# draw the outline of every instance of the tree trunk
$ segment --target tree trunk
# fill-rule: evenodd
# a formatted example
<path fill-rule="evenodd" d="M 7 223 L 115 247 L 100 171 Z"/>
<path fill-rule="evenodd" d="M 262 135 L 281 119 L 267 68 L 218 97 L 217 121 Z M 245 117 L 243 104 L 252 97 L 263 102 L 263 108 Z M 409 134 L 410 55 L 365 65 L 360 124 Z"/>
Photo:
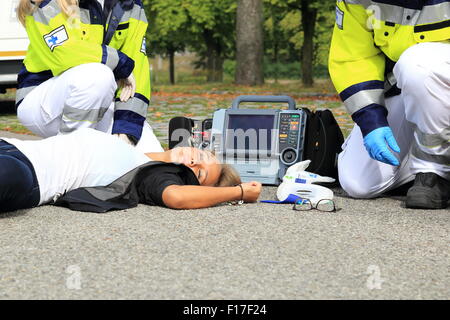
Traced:
<path fill-rule="evenodd" d="M 301 51 L 302 59 L 302 79 L 304 87 L 312 87 L 314 84 L 313 74 L 314 54 L 314 41 L 315 27 L 318 13 L 316 8 L 311 8 L 307 0 L 302 0 L 302 24 L 304 32 L 304 40 Z"/>
<path fill-rule="evenodd" d="M 175 50 L 169 50 L 169 70 L 170 80 L 170 84 L 173 85 L 175 84 Z"/>
<path fill-rule="evenodd" d="M 264 83 L 263 60 L 264 55 L 263 14 L 263 7 L 262 0 L 238 0 L 236 33 L 237 31 L 236 56 L 237 61 L 235 78 L 236 84 L 243 85 L 251 85 L 249 86 L 261 85 Z"/>
<path fill-rule="evenodd" d="M 224 58 L 218 55 L 215 60 L 214 65 L 214 76 L 213 78 L 214 82 L 223 82 L 223 70 Z"/>
<path fill-rule="evenodd" d="M 214 76 L 214 64 L 215 66 L 214 59 L 214 50 L 212 41 L 213 41 L 212 37 L 208 31 L 204 31 L 204 36 L 206 44 L 207 49 L 206 54 L 206 64 L 207 78 L 207 82 L 213 82 Z"/>
<path fill-rule="evenodd" d="M 272 6 L 271 13 L 272 20 L 273 26 L 272 36 L 273 42 L 273 58 L 272 62 L 274 63 L 274 77 L 275 83 L 278 83 L 279 77 L 279 41 L 280 37 L 279 26 L 280 21 L 279 16 L 275 11 L 274 6 Z"/>
<path fill-rule="evenodd" d="M 207 82 L 223 82 L 223 67 L 224 59 L 222 56 L 222 49 L 219 42 L 213 38 L 213 32 L 209 30 L 205 30 L 203 35 L 204 35 L 205 42 L 207 47 L 206 58 Z"/>

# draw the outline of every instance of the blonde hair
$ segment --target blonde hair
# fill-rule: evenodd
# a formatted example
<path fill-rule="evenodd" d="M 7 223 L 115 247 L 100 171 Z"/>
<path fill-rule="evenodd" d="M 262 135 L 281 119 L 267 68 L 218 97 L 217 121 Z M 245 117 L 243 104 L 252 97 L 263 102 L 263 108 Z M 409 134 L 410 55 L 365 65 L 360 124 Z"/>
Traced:
<path fill-rule="evenodd" d="M 242 183 L 240 176 L 237 170 L 232 166 L 228 164 L 218 163 L 221 167 L 221 171 L 216 187 L 227 187 L 236 186 Z M 215 150 L 203 150 L 210 153 L 217 159 Z"/>
<path fill-rule="evenodd" d="M 17 9 L 17 16 L 20 22 L 25 26 L 25 20 L 27 15 L 31 15 L 33 12 L 44 0 L 35 0 L 33 5 L 30 0 L 20 0 Z M 60 6 L 61 10 L 65 15 L 70 16 L 71 12 L 72 12 L 71 7 L 78 6 L 78 0 L 57 0 L 59 6 Z"/>
<path fill-rule="evenodd" d="M 234 186 L 238 185 L 242 183 L 240 176 L 236 169 L 230 165 L 226 164 L 221 164 L 221 174 L 220 174 L 218 182 L 216 186 L 219 187 L 227 187 Z"/>

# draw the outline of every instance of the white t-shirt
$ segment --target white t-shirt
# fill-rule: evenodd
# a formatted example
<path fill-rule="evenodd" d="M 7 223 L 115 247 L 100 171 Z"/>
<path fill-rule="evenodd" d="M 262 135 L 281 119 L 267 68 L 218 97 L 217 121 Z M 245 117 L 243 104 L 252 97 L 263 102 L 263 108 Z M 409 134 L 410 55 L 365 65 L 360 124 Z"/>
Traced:
<path fill-rule="evenodd" d="M 93 129 L 83 128 L 66 135 L 60 135 L 37 141 L 23 141 L 16 139 L 3 139 L 9 143 L 15 145 L 30 160 L 34 167 L 39 185 L 40 191 L 40 205 L 50 202 L 57 196 L 81 187 L 106 186 L 126 173 L 151 160 L 144 154 L 138 151 L 132 146 L 127 144 L 117 137 Z"/>

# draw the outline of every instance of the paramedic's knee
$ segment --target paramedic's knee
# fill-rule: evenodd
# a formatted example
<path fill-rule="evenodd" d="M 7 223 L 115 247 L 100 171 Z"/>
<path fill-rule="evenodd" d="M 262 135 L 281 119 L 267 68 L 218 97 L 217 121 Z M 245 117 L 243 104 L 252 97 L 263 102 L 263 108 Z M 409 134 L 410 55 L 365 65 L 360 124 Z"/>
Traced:
<path fill-rule="evenodd" d="M 370 198 L 374 196 L 368 193 L 372 189 L 368 184 L 373 180 L 370 176 L 370 171 L 372 171 L 374 165 L 363 145 L 363 138 L 360 130 L 358 126 L 355 126 L 351 133 L 342 146 L 343 150 L 339 155 L 338 162 L 338 167 L 339 181 L 342 187 L 351 197 L 358 198 Z"/>
<path fill-rule="evenodd" d="M 340 165 L 339 168 L 339 181 L 343 189 L 350 197 L 360 199 L 367 199 L 375 197 L 379 195 L 372 193 L 372 186 L 368 184 L 371 181 L 364 177 L 360 175 L 360 176 L 353 174 L 351 169 L 345 167 Z"/>
<path fill-rule="evenodd" d="M 76 74 L 73 78 L 72 86 L 73 94 L 77 95 L 80 94 L 88 98 L 90 103 L 97 102 L 102 100 L 109 101 L 108 106 L 113 99 L 117 88 L 117 84 L 115 80 L 114 75 L 110 68 L 100 63 L 91 63 L 89 64 L 81 65 L 77 67 Z"/>
<path fill-rule="evenodd" d="M 17 117 L 20 122 L 24 125 L 28 127 L 27 125 L 33 122 L 32 121 L 32 120 L 30 112 L 25 108 L 25 104 L 23 103 L 21 103 L 18 107 L 16 113 L 17 111 Z"/>
<path fill-rule="evenodd" d="M 357 199 L 369 199 L 374 198 L 378 196 L 378 194 L 374 194 L 368 191 L 369 190 L 364 184 L 360 184 L 358 180 L 353 180 L 351 181 L 343 179 L 345 180 L 341 181 L 340 182 L 342 187 L 345 192 L 351 197 Z"/>

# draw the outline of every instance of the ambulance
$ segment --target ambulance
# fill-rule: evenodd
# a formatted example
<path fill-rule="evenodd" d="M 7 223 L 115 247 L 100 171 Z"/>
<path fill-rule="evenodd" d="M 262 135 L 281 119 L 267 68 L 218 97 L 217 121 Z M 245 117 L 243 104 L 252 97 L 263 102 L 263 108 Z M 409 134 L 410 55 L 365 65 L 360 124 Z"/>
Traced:
<path fill-rule="evenodd" d="M 4 93 L 7 88 L 14 88 L 17 84 L 17 75 L 20 69 L 28 47 L 29 41 L 25 29 L 20 23 L 17 18 L 16 10 L 19 0 L 1 0 L 0 3 L 0 93 Z"/>

